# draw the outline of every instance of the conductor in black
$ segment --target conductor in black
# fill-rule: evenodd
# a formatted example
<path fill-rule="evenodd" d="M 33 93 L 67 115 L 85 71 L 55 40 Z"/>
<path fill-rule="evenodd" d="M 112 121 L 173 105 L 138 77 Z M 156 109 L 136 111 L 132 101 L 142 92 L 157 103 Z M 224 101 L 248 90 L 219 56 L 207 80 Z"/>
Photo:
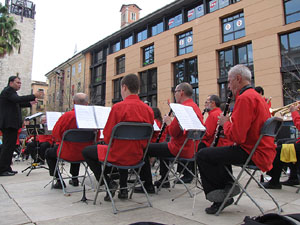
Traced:
<path fill-rule="evenodd" d="M 11 76 L 8 80 L 8 84 L 2 91 L 0 95 L 0 129 L 3 135 L 3 144 L 2 149 L 0 155 L 0 176 L 13 176 L 17 172 L 12 170 L 11 165 L 13 153 L 16 144 L 17 138 L 18 129 L 21 128 L 22 124 L 21 107 L 31 107 L 32 104 L 36 103 L 36 98 L 43 98 L 43 92 L 39 91 L 30 95 L 20 96 L 16 93 L 21 87 L 21 81 L 19 77 L 15 76 Z"/>

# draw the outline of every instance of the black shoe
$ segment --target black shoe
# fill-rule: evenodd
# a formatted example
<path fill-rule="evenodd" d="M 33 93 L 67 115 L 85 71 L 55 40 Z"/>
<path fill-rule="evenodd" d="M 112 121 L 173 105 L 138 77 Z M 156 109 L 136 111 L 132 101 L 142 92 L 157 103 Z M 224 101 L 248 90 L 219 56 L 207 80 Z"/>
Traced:
<path fill-rule="evenodd" d="M 270 189 L 282 189 L 282 185 L 280 183 L 276 184 L 274 184 L 269 181 L 270 182 L 264 182 L 260 183 L 265 187 L 263 188 Z"/>
<path fill-rule="evenodd" d="M 210 192 L 206 195 L 206 199 L 212 202 L 218 203 L 223 202 L 223 201 L 226 197 L 232 186 L 232 184 L 227 184 L 224 189 L 217 189 Z M 232 198 L 240 193 L 240 189 L 238 185 L 235 185 L 235 186 L 230 196 L 230 198 Z"/>
<path fill-rule="evenodd" d="M 299 185 L 299 180 L 297 179 L 289 179 L 283 182 L 280 182 L 281 186 L 282 185 L 290 186 Z"/>
<path fill-rule="evenodd" d="M 188 184 L 192 182 L 193 181 L 193 177 L 187 176 L 182 176 L 184 177 L 180 178 L 183 182 L 183 183 Z M 174 183 L 176 182 L 176 184 L 182 184 L 179 180 L 175 180 Z"/>
<path fill-rule="evenodd" d="M 9 171 L 5 171 L 5 172 L 0 173 L 0 176 L 13 176 L 16 174 L 14 173 Z"/>
<path fill-rule="evenodd" d="M 148 185 L 150 186 L 144 186 L 148 194 L 154 194 L 155 192 L 155 187 L 152 185 Z M 135 193 L 144 193 L 144 192 L 141 186 L 139 187 L 135 187 L 134 192 Z"/>
<path fill-rule="evenodd" d="M 118 188 L 118 184 L 114 181 L 111 181 L 108 186 L 112 196 L 112 199 L 115 195 L 116 189 Z M 110 201 L 110 198 L 108 193 L 107 192 L 105 198 L 104 196 L 104 201 Z"/>
<path fill-rule="evenodd" d="M 205 209 L 205 212 L 208 214 L 216 214 L 216 213 L 219 209 L 222 203 L 223 202 L 214 202 L 211 206 Z M 232 198 L 228 199 L 221 211 L 228 206 L 232 204 L 233 204 L 234 200 L 235 199 Z"/>
<path fill-rule="evenodd" d="M 166 181 L 162 184 L 162 188 L 170 188 L 170 183 L 168 180 L 166 183 Z M 159 188 L 160 184 L 161 186 L 162 180 L 157 180 L 159 181 L 155 181 L 154 184 L 157 188 Z"/>
<path fill-rule="evenodd" d="M 16 174 L 19 172 L 17 171 L 12 170 L 12 168 L 11 168 L 10 167 L 9 172 Z"/>
<path fill-rule="evenodd" d="M 118 195 L 118 198 L 121 199 L 128 199 L 128 190 L 126 189 L 121 189 Z"/>
<path fill-rule="evenodd" d="M 69 180 L 69 184 L 75 187 L 79 186 L 79 182 L 78 178 L 72 178 L 72 180 Z"/>
<path fill-rule="evenodd" d="M 62 189 L 62 185 L 60 181 L 57 181 L 53 186 L 54 189 Z M 64 187 L 66 187 L 65 183 L 63 182 Z"/>

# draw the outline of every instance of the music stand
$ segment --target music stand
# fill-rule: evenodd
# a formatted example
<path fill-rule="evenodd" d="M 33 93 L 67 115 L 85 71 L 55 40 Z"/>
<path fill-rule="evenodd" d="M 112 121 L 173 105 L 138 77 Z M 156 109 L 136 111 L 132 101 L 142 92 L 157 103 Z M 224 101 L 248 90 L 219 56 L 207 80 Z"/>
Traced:
<path fill-rule="evenodd" d="M 45 134 L 45 130 L 41 124 L 37 124 L 36 119 L 37 118 L 43 115 L 44 114 L 40 112 L 35 114 L 34 114 L 31 116 L 26 117 L 25 120 L 32 120 L 34 121 L 34 125 L 27 125 L 26 127 L 28 135 L 33 135 L 34 139 L 33 140 L 35 147 L 37 151 L 36 158 L 37 160 L 39 157 L 39 148 L 38 144 L 36 140 L 36 136 L 38 135 Z M 33 169 L 43 168 L 49 170 L 48 168 L 42 165 L 38 165 L 40 164 L 33 161 L 30 166 L 29 166 L 22 171 L 22 173 L 29 169 L 30 169 L 26 176 L 30 176 L 29 175 Z"/>

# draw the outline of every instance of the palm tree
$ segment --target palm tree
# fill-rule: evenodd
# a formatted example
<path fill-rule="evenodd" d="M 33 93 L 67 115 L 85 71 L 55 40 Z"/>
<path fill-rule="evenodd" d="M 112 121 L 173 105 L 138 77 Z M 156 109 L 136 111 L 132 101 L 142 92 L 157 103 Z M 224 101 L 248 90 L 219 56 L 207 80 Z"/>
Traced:
<path fill-rule="evenodd" d="M 0 3 L 0 58 L 7 54 L 11 54 L 12 53 L 14 48 L 19 49 L 21 42 L 21 38 L 20 31 L 15 28 L 16 24 L 16 23 L 13 18 L 9 16 L 7 8 Z"/>

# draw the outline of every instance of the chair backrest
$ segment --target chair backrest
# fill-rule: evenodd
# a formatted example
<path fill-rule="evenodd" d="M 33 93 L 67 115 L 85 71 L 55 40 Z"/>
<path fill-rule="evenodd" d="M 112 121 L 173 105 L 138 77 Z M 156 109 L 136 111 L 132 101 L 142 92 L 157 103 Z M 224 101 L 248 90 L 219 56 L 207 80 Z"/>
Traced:
<path fill-rule="evenodd" d="M 96 139 L 96 134 L 97 134 L 96 130 L 92 129 L 72 129 L 65 131 L 63 136 L 62 141 L 76 142 L 80 143 L 82 142 L 86 142 L 95 141 Z"/>
<path fill-rule="evenodd" d="M 114 139 L 131 140 L 148 140 L 152 135 L 153 131 L 153 127 L 152 125 L 147 123 L 127 122 L 121 122 L 114 126 L 114 127 L 112 131 L 112 136 L 110 137 Z"/>
<path fill-rule="evenodd" d="M 197 130 L 189 130 L 188 133 L 187 138 L 193 140 L 200 141 L 204 135 L 205 133 L 205 131 Z"/>

